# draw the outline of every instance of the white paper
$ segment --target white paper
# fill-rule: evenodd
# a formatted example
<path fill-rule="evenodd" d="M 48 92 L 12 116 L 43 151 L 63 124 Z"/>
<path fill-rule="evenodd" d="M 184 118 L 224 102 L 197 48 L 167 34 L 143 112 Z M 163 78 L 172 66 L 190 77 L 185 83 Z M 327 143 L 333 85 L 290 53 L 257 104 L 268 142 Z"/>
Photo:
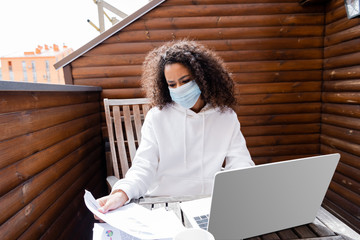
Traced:
<path fill-rule="evenodd" d="M 180 231 L 184 229 L 180 221 L 173 212 L 169 212 L 164 209 L 162 210 L 156 210 L 152 211 L 134 203 L 129 204 L 104 214 L 98 211 L 99 205 L 91 193 L 85 190 L 84 200 L 86 205 L 91 212 L 98 217 L 115 228 L 120 230 L 139 239 L 171 239 Z"/>

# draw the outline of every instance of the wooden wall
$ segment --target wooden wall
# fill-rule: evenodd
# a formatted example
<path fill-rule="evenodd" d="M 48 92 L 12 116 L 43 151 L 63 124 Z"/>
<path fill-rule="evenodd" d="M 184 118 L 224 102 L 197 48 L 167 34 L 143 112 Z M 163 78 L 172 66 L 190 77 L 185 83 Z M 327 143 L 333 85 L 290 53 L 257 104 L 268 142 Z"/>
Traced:
<path fill-rule="evenodd" d="M 0 233 L 0 239 L 80 239 L 91 238 L 92 234 L 93 217 L 84 205 L 83 197 L 85 188 L 93 192 L 98 198 L 106 193 L 105 176 L 100 117 L 99 91 L 91 92 L 65 92 L 13 91 L 4 91 L 0 89 Z"/>
<path fill-rule="evenodd" d="M 339 152 L 341 155 L 341 159 L 327 195 L 324 203 L 332 212 L 341 217 L 350 225 L 360 233 L 360 104 L 360 19 L 347 19 L 343 0 L 331 0 L 327 6 L 326 11 L 326 23 L 324 43 L 324 68 L 323 79 L 324 77 L 322 100 L 323 101 L 322 110 L 321 153 L 326 153 Z"/>
<path fill-rule="evenodd" d="M 240 104 L 236 109 L 250 151 L 257 164 L 316 154 L 319 150 L 322 69 L 324 18 L 324 6 L 301 7 L 297 0 L 168 0 L 115 35 L 71 63 L 73 82 L 77 85 L 91 85 L 103 87 L 102 97 L 113 98 L 131 98 L 144 96 L 140 86 L 141 65 L 147 52 L 166 41 L 187 38 L 198 40 L 216 51 L 225 61 L 236 83 L 236 93 Z"/>

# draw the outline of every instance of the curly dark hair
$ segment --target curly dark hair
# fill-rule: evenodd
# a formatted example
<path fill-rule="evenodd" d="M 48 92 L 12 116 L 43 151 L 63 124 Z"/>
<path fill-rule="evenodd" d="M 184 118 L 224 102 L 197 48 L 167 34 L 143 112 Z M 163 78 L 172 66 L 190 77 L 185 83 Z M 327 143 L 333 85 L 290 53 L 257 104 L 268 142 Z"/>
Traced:
<path fill-rule="evenodd" d="M 161 109 L 167 105 L 173 103 L 169 91 L 164 73 L 164 69 L 166 65 L 177 63 L 183 64 L 189 71 L 201 90 L 201 95 L 205 103 L 209 103 L 213 107 L 220 107 L 221 111 L 227 107 L 232 108 L 236 103 L 236 99 L 234 96 L 234 83 L 222 60 L 211 50 L 202 45 L 197 42 L 188 40 L 181 40 L 169 42 L 149 52 L 143 64 L 142 85 L 146 92 L 146 95 L 150 100 L 152 106 L 157 106 Z"/>

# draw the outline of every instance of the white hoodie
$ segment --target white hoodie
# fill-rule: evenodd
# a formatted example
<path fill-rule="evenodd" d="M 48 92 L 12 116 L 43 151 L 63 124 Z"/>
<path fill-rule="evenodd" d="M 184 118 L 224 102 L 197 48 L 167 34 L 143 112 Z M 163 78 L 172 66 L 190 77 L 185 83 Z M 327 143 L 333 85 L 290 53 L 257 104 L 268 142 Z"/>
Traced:
<path fill-rule="evenodd" d="M 198 114 L 175 103 L 160 110 L 156 106 L 148 112 L 142 128 L 142 138 L 131 167 L 124 178 L 120 180 L 114 185 L 113 190 L 122 189 L 130 199 L 138 198 L 145 195 L 154 196 L 170 196 L 211 194 L 215 172 L 220 171 L 223 163 L 226 158 L 226 165 L 225 170 L 230 169 L 246 167 L 254 165 L 247 148 L 245 140 L 240 130 L 240 124 L 236 114 L 231 108 L 222 112 L 217 108 L 212 108 L 207 104 Z"/>

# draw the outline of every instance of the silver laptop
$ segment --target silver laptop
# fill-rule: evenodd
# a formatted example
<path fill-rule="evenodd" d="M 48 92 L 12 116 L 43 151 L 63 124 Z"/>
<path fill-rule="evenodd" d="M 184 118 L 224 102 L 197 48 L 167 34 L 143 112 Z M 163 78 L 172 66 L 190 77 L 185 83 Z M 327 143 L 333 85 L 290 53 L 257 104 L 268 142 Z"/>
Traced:
<path fill-rule="evenodd" d="M 313 222 L 320 207 L 340 158 L 339 153 L 317 156 L 261 165 L 243 169 L 225 171 L 217 173 L 215 177 L 212 197 L 181 203 L 180 205 L 185 215 L 193 227 L 200 227 L 208 229 L 214 236 L 218 240 L 247 238 L 297 226 Z M 208 227 L 203 225 L 209 216 Z"/>

